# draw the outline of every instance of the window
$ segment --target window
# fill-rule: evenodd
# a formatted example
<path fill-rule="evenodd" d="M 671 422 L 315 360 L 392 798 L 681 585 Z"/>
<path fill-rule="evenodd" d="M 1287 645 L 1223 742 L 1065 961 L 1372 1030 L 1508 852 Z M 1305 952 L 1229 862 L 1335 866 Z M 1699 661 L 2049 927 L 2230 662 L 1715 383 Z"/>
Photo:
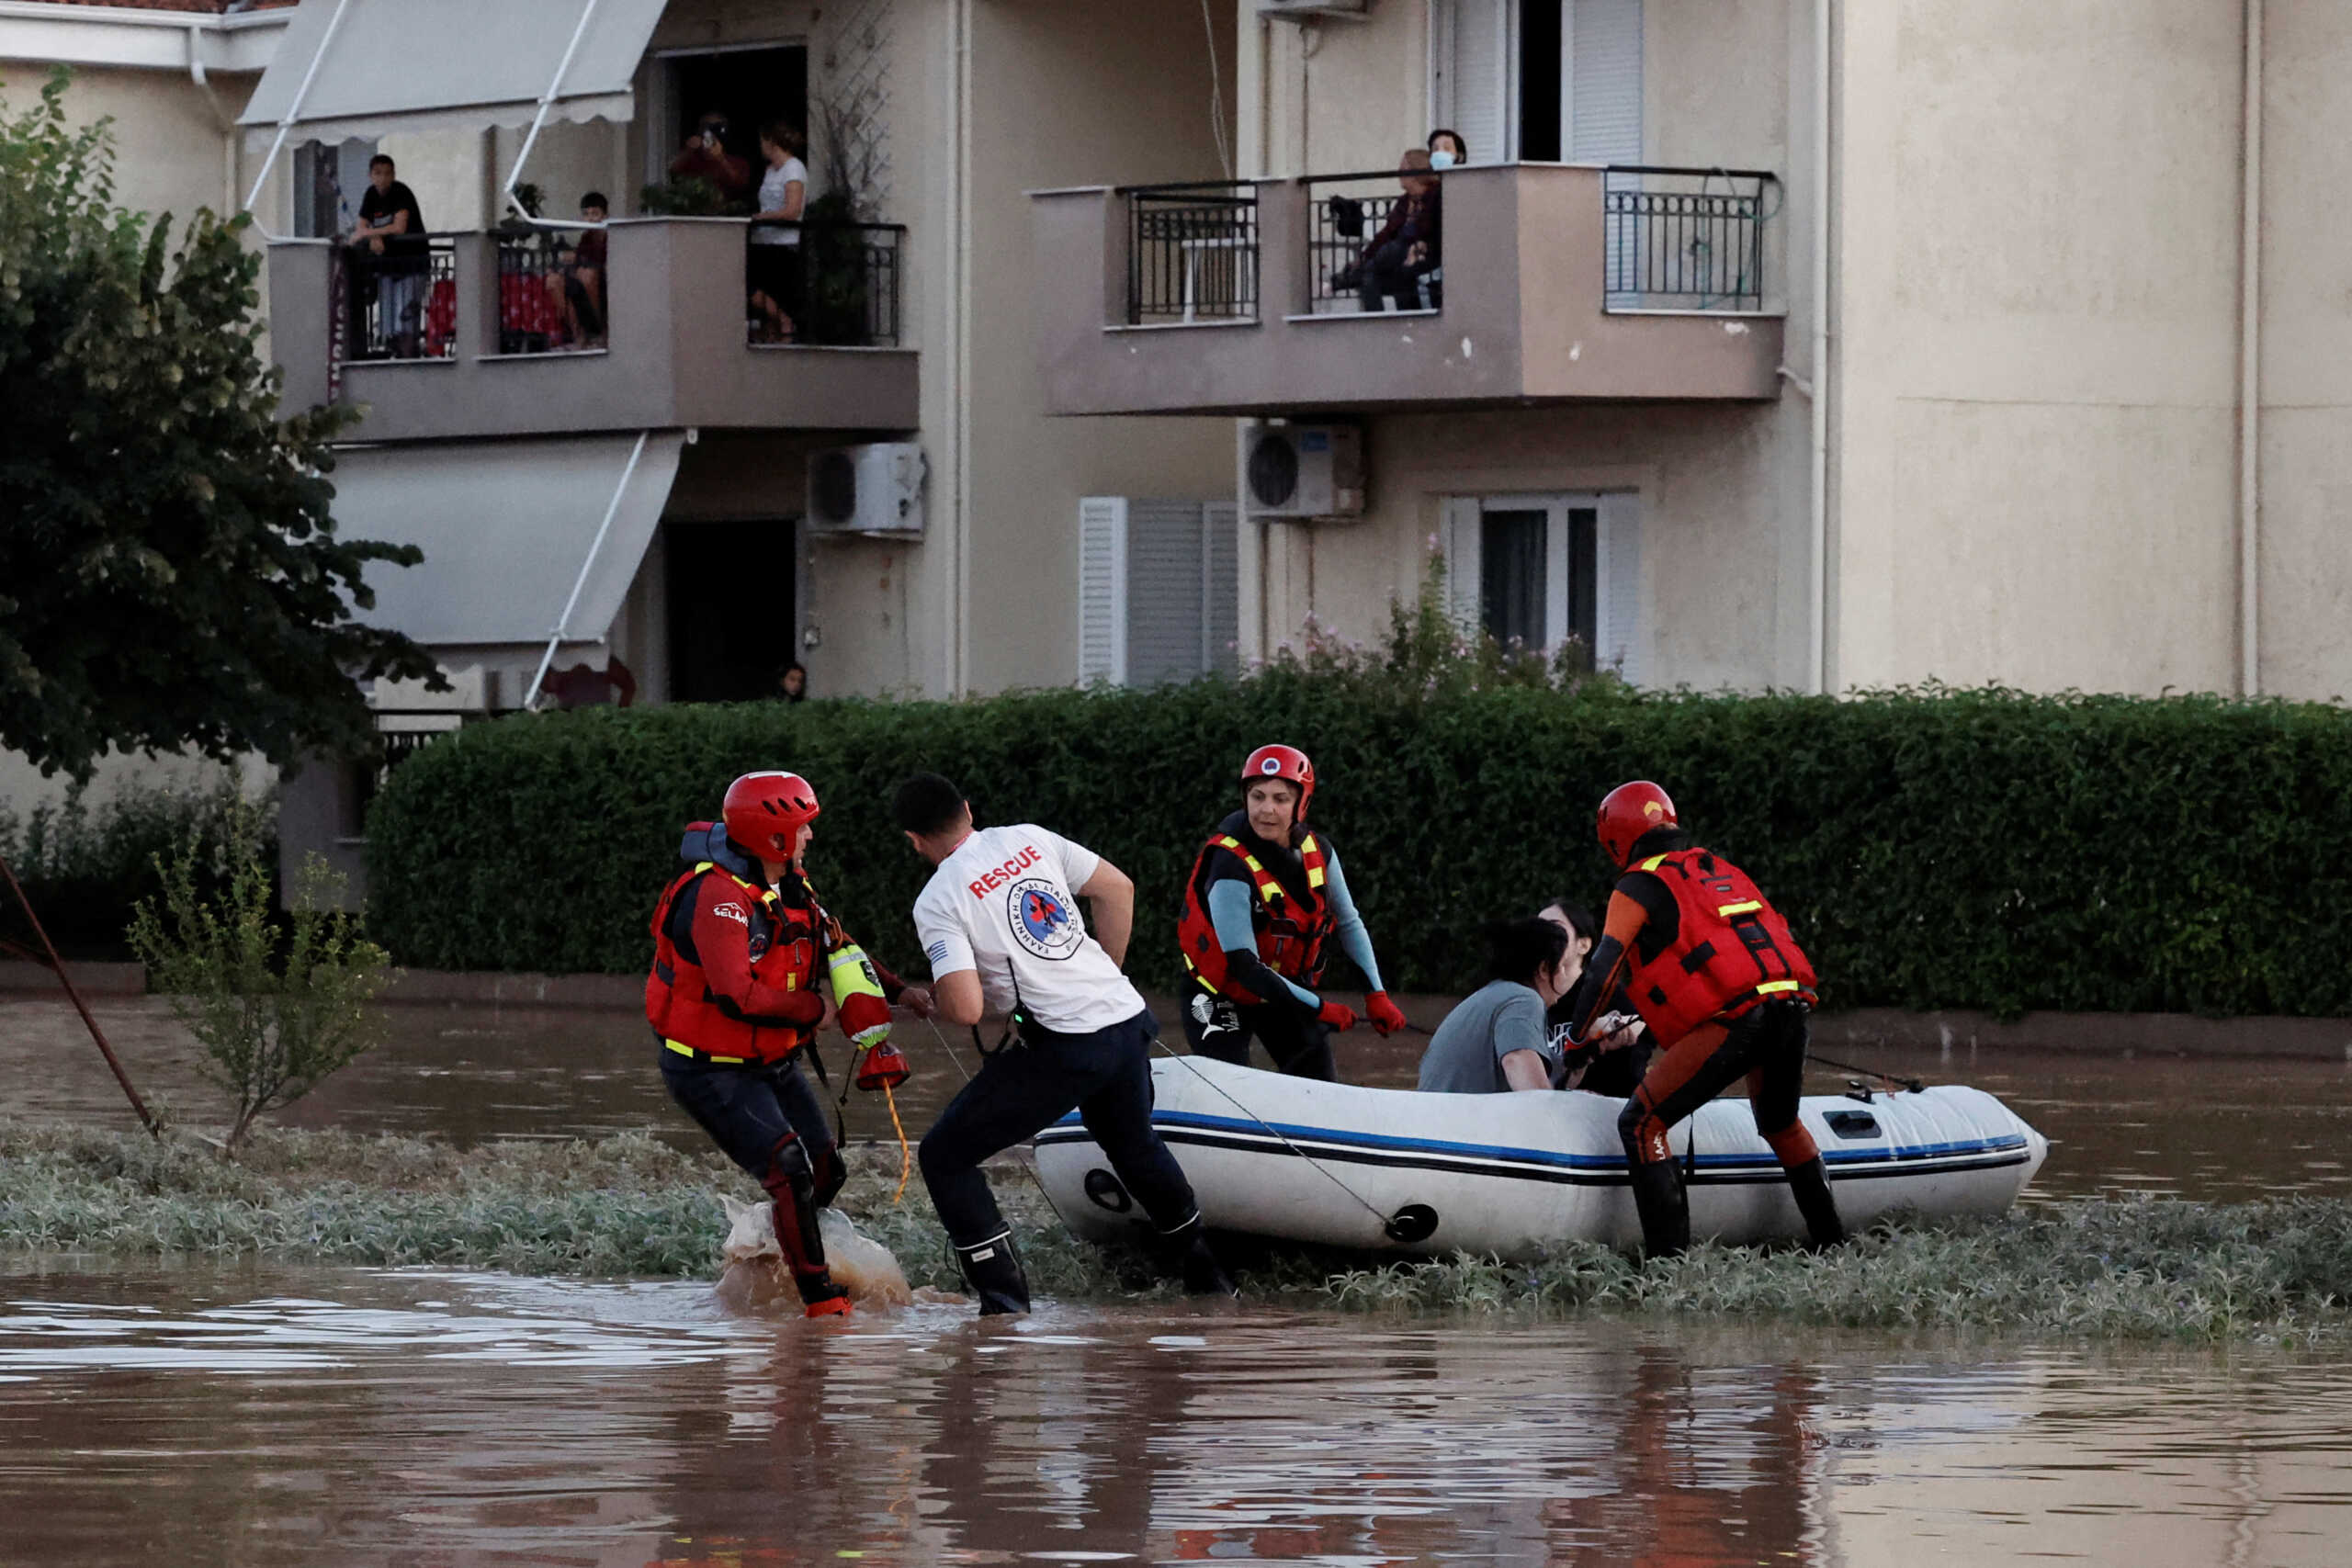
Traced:
<path fill-rule="evenodd" d="M 294 235 L 311 239 L 334 238 L 348 231 L 356 223 L 358 208 L 368 187 L 368 164 L 379 145 L 373 140 L 355 139 L 337 143 L 307 142 L 295 149 L 292 175 Z"/>
<path fill-rule="evenodd" d="M 1631 493 L 1452 499 L 1446 502 L 1442 539 L 1453 614 L 1464 626 L 1479 626 L 1504 642 L 1549 650 L 1573 637 L 1593 650 L 1595 663 L 1639 681 L 1641 662 L 1638 502 Z"/>
<path fill-rule="evenodd" d="M 1458 130 L 1469 145 L 1473 163 L 1534 161 L 1637 164 L 1642 161 L 1643 0 L 1435 0 L 1430 48 L 1430 122 Z"/>
<path fill-rule="evenodd" d="M 758 139 L 763 125 L 779 119 L 810 134 L 807 47 L 797 44 L 745 44 L 710 49 L 659 51 L 646 77 L 650 102 L 643 115 L 649 184 L 660 185 L 667 176 L 670 164 L 696 131 L 705 114 L 715 111 L 727 118 L 722 151 L 745 161 L 755 187 L 764 172 Z"/>
<path fill-rule="evenodd" d="M 1238 590 L 1236 510 L 1232 502 L 1090 497 L 1080 501 L 1079 681 L 1144 686 L 1237 669 Z"/>

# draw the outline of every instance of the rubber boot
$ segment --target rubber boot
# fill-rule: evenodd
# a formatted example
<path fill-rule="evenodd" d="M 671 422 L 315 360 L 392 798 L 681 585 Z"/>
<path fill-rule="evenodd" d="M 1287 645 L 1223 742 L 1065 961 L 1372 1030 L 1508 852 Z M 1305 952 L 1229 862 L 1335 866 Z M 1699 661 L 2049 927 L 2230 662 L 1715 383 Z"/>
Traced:
<path fill-rule="evenodd" d="M 831 1279 L 823 1245 L 813 1181 L 805 1154 L 790 1141 L 779 1144 L 764 1184 L 772 1198 L 772 1223 L 784 1259 L 808 1317 L 843 1314 L 850 1310 L 849 1292 Z"/>
<path fill-rule="evenodd" d="M 1786 1173 L 1792 1197 L 1806 1224 L 1813 1249 L 1817 1251 L 1838 1246 L 1845 1240 L 1845 1234 L 1825 1172 L 1823 1161 L 1817 1156 L 1803 1164 L 1788 1168 Z"/>
<path fill-rule="evenodd" d="M 1238 1289 L 1216 1258 L 1206 1238 L 1204 1224 L 1197 1213 L 1182 1225 L 1162 1237 L 1182 1278 L 1188 1295 L 1238 1297 Z"/>
<path fill-rule="evenodd" d="M 1031 1304 L 1024 1275 L 1012 1244 L 1009 1231 L 968 1247 L 959 1246 L 955 1248 L 961 1270 L 979 1303 L 979 1316 L 1027 1313 Z"/>
<path fill-rule="evenodd" d="M 1672 1161 L 1633 1161 L 1629 1167 L 1630 1181 L 1643 1229 L 1645 1257 L 1651 1259 L 1679 1256 L 1687 1250 L 1690 1237 L 1687 1195 L 1679 1173 Z"/>

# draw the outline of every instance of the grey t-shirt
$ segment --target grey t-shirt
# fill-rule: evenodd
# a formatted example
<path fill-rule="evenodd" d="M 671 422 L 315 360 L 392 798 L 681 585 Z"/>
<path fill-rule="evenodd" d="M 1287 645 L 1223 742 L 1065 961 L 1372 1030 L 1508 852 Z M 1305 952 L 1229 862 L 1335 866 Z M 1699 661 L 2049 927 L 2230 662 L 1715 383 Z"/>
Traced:
<path fill-rule="evenodd" d="M 1544 1059 L 1547 1071 L 1555 1064 L 1545 1028 L 1544 1004 L 1536 990 L 1517 983 L 1496 979 L 1464 999 L 1450 1012 L 1433 1034 L 1420 1064 L 1418 1089 L 1424 1092 L 1471 1093 L 1510 1092 L 1510 1087 L 1501 1068 L 1501 1059 L 1514 1050 L 1532 1050 Z"/>

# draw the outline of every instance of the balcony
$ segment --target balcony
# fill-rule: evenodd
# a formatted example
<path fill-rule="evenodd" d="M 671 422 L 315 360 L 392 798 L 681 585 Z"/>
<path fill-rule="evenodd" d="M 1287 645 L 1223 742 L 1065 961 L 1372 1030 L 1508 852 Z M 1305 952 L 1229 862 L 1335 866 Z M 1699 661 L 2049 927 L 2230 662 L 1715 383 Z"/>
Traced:
<path fill-rule="evenodd" d="M 490 232 L 437 236 L 424 255 L 340 271 L 334 247 L 322 241 L 275 242 L 269 254 L 272 346 L 292 409 L 334 402 L 368 407 L 356 438 L 389 442 L 678 428 L 876 431 L 913 429 L 918 423 L 917 353 L 900 344 L 900 231 L 884 225 L 807 226 L 792 265 L 780 273 L 738 219 L 654 219 L 612 222 L 594 299 L 584 307 L 559 241 Z M 749 276 L 790 296 L 765 315 L 749 307 Z"/>
<path fill-rule="evenodd" d="M 1400 187 L 1395 173 L 1250 183 L 1040 192 L 1033 195 L 1039 360 L 1047 410 L 1055 414 L 1295 414 L 1664 400 L 1769 400 L 1777 396 L 1784 322 L 1769 282 L 1780 275 L 1779 182 L 1770 174 L 1530 164 L 1474 167 L 1425 177 L 1442 182 L 1442 259 L 1369 278 L 1358 259 L 1390 215 Z"/>

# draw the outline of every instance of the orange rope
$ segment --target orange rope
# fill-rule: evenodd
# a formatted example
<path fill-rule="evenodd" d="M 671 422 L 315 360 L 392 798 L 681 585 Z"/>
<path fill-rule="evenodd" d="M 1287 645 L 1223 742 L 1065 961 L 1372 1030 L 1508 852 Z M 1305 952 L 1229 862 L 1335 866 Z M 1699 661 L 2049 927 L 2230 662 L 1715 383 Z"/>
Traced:
<path fill-rule="evenodd" d="M 894 1206 L 899 1205 L 910 1173 L 910 1150 L 896 1107 L 894 1088 L 885 1085 L 885 1091 L 894 1126 L 901 1150 L 901 1175 L 893 1201 Z"/>

